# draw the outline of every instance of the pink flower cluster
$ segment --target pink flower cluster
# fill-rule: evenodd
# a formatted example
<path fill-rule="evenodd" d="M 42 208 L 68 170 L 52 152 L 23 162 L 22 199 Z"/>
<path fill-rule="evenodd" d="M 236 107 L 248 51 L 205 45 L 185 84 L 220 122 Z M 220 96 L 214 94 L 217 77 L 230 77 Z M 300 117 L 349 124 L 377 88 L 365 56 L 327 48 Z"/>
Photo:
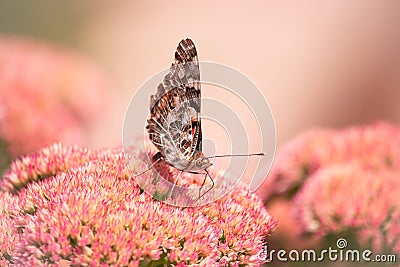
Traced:
<path fill-rule="evenodd" d="M 265 201 L 275 196 L 284 196 L 290 202 L 295 215 L 295 219 L 303 233 L 313 233 L 323 237 L 329 234 L 343 234 L 347 232 L 353 232 L 361 246 L 370 246 L 377 250 L 390 250 L 400 253 L 400 201 L 398 197 L 400 193 L 400 127 L 392 124 L 380 122 L 371 125 L 347 128 L 342 130 L 324 129 L 316 129 L 305 133 L 286 145 L 278 154 L 276 164 L 262 191 Z"/>
<path fill-rule="evenodd" d="M 89 125 L 93 119 L 98 117 L 104 108 L 104 104 L 110 97 L 109 82 L 98 68 L 86 59 L 72 52 L 37 41 L 14 37 L 0 37 L 0 103 L 0 142 L 5 143 L 8 153 L 15 157 L 31 152 L 57 141 L 62 141 L 66 143 L 82 143 L 85 138 L 84 127 Z"/>
<path fill-rule="evenodd" d="M 371 246 L 376 251 L 386 251 L 391 250 L 400 254 L 400 198 L 400 170 L 369 171 L 362 168 L 357 164 L 343 164 L 341 165 L 334 165 L 319 170 L 306 181 L 302 189 L 294 199 L 294 209 L 297 213 L 297 217 L 304 231 L 310 233 L 316 233 L 320 235 L 335 234 L 345 234 L 349 230 L 354 231 L 360 245 Z"/>
<path fill-rule="evenodd" d="M 8 171 L 5 173 L 0 181 L 0 188 L 5 191 L 14 192 L 31 182 L 35 182 L 55 175 L 59 172 L 66 171 L 69 169 L 79 166 L 92 159 L 93 161 L 93 154 L 88 150 L 73 146 L 65 147 L 60 144 L 55 144 L 43 149 L 31 156 L 28 156 L 17 159 L 12 163 Z"/>
<path fill-rule="evenodd" d="M 15 193 L 0 192 L 0 238 L 5 241 L 0 244 L 0 266 L 163 266 L 260 266 L 263 260 L 258 255 L 263 249 L 265 238 L 277 227 L 274 220 L 263 206 L 259 198 L 239 187 L 226 197 L 210 205 L 192 208 L 181 208 L 170 206 L 156 200 L 142 191 L 136 184 L 127 167 L 122 149 L 93 151 L 76 147 L 67 147 L 56 144 L 14 162 L 4 177 L 2 183 L 4 190 Z M 149 171 L 148 178 L 152 178 Z"/>
<path fill-rule="evenodd" d="M 266 200 L 277 195 L 290 195 L 289 197 L 296 193 L 306 179 L 320 169 L 335 164 L 340 164 L 352 162 L 357 162 L 363 169 L 372 170 L 391 168 L 395 169 L 400 167 L 400 127 L 387 123 L 379 122 L 374 124 L 365 126 L 351 127 L 340 130 L 318 128 L 307 131 L 286 144 L 278 152 L 276 156 L 275 162 L 266 182 L 260 190 L 260 193 Z"/>

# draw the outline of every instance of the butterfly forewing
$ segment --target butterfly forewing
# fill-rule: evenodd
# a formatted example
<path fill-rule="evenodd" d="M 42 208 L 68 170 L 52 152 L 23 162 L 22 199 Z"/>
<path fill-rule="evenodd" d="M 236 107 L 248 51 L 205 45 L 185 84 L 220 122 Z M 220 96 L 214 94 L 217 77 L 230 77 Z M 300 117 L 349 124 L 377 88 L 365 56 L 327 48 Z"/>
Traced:
<path fill-rule="evenodd" d="M 182 170 L 188 166 L 188 162 L 192 161 L 195 154 L 196 150 L 201 151 L 201 143 L 202 139 L 200 118 L 199 117 L 201 104 L 200 99 L 201 95 L 200 82 L 199 84 L 200 74 L 196 49 L 193 43 L 190 39 L 180 41 L 175 54 L 175 61 L 172 65 L 169 72 L 158 87 L 156 94 L 151 96 L 150 101 L 150 108 L 151 112 L 147 127 L 150 139 L 159 150 L 162 155 L 167 162 Z"/>

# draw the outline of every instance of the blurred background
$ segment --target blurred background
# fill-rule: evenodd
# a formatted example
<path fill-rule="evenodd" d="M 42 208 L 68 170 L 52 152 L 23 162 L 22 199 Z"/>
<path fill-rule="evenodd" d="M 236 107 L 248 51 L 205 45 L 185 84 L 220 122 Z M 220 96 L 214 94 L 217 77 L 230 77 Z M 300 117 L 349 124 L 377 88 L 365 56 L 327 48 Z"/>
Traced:
<path fill-rule="evenodd" d="M 266 98 L 275 118 L 278 149 L 302 131 L 316 127 L 344 127 L 383 120 L 395 123 L 400 123 L 400 30 L 400 1 L 380 1 L 364 0 L 342 1 L 246 1 L 192 1 L 116 1 L 112 2 L 91 0 L 72 5 L 64 1 L 40 1 L 28 2 L 5 0 L 0 2 L 0 38 L 11 36 L 28 38 L 76 53 L 93 63 L 107 77 L 108 87 L 101 100 L 90 94 L 80 100 L 89 103 L 94 101 L 107 109 L 98 112 L 98 120 L 88 128 L 88 137 L 84 143 L 94 148 L 114 146 L 121 143 L 122 125 L 125 111 L 133 94 L 149 77 L 170 65 L 173 59 L 173 54 L 179 40 L 190 36 L 196 44 L 200 60 L 218 62 L 234 67 L 249 77 L 259 86 Z M 287 203 L 274 208 L 272 214 L 278 217 L 281 228 L 290 230 L 296 222 L 287 220 Z M 8 67 L 0 61 L 0 70 Z M 286 242 L 277 240 L 277 248 Z M 7 54 L 7 45 L 0 47 Z"/>
<path fill-rule="evenodd" d="M 227 64 L 241 71 L 249 77 L 261 88 L 271 107 L 276 121 L 278 146 L 300 131 L 315 126 L 343 126 L 382 119 L 400 121 L 400 93 L 398 89 L 400 82 L 400 19 L 398 12 L 400 5 L 399 1 L 312 1 L 289 2 L 275 1 L 253 1 L 246 3 L 235 1 L 205 1 L 189 3 L 185 1 L 164 2 L 160 1 L 116 1 L 111 4 L 106 1 L 87 1 L 72 5 L 61 1 L 36 1 L 32 3 L 6 0 L 0 2 L 0 34 L 5 35 L 22 35 L 62 45 L 76 50 L 90 58 L 106 70 L 115 83 L 113 90 L 118 102 L 114 107 L 108 121 L 97 127 L 91 142 L 95 146 L 108 146 L 120 141 L 123 115 L 133 93 L 150 76 L 169 65 L 179 39 L 190 36 L 196 43 L 200 59 Z"/>

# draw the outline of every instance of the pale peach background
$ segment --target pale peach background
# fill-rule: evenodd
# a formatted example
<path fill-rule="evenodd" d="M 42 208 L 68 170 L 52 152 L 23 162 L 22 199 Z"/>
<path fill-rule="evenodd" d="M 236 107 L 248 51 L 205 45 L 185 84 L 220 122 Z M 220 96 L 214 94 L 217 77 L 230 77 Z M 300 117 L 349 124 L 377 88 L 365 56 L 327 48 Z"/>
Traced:
<path fill-rule="evenodd" d="M 7 4 L 0 13 L 1 33 L 22 33 L 66 44 L 90 56 L 108 71 L 117 84 L 115 90 L 118 100 L 107 120 L 93 131 L 92 145 L 97 147 L 114 145 L 120 142 L 123 116 L 130 98 L 138 87 L 150 76 L 168 66 L 171 62 L 176 45 L 181 38 L 190 37 L 196 42 L 200 59 L 227 64 L 241 71 L 252 79 L 262 90 L 269 102 L 276 121 L 278 146 L 302 130 L 315 126 L 341 126 L 363 123 L 379 119 L 400 122 L 400 28 L 400 1 L 374 1 L 370 0 L 336 1 L 208 1 L 97 1 L 91 1 L 69 7 L 66 3 L 59 6 L 41 1 L 30 11 L 22 5 Z"/>
<path fill-rule="evenodd" d="M 200 59 L 219 62 L 235 67 L 250 77 L 262 90 L 269 102 L 276 121 L 278 145 L 282 143 L 301 130 L 318 125 L 325 126 L 341 126 L 366 122 L 377 119 L 400 120 L 400 2 L 396 1 L 248 1 L 148 1 L 139 4 L 131 1 L 104 7 L 81 31 L 81 40 L 113 73 L 120 82 L 121 103 L 114 113 L 117 126 L 132 93 L 149 77 L 169 65 L 178 41 L 187 36 L 191 37 L 197 45 Z"/>

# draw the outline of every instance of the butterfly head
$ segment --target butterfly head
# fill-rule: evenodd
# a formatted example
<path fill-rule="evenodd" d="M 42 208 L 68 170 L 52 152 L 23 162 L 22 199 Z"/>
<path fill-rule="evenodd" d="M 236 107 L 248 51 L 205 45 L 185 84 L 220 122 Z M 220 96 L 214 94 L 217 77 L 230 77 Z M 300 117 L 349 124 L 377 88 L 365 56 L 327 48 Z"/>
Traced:
<path fill-rule="evenodd" d="M 194 154 L 193 160 L 192 160 L 190 165 L 187 168 L 187 170 L 192 171 L 199 171 L 204 170 L 211 166 L 212 164 L 209 160 L 201 151 L 197 150 L 196 150 Z"/>
<path fill-rule="evenodd" d="M 208 158 L 204 157 L 196 159 L 195 164 L 197 168 L 201 169 L 205 169 L 211 166 L 211 163 L 210 163 Z"/>

